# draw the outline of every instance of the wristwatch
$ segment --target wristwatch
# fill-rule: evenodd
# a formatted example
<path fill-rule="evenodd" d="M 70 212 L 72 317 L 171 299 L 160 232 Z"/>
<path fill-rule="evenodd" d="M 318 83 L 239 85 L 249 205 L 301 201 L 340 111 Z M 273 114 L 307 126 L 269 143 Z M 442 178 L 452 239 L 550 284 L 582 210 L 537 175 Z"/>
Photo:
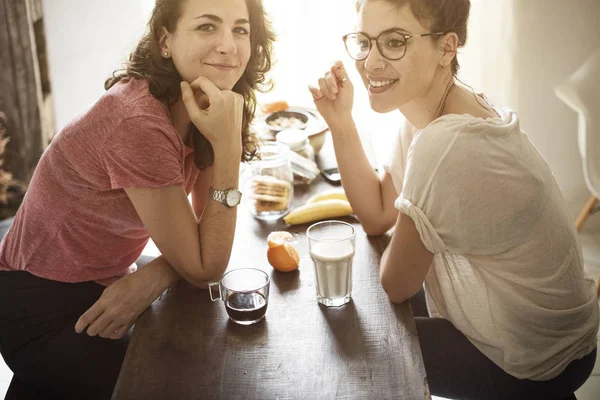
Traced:
<path fill-rule="evenodd" d="M 231 208 L 236 206 L 241 202 L 242 193 L 238 190 L 234 188 L 231 188 L 224 191 L 215 189 L 213 187 L 209 187 L 209 196 L 210 198 Z"/>

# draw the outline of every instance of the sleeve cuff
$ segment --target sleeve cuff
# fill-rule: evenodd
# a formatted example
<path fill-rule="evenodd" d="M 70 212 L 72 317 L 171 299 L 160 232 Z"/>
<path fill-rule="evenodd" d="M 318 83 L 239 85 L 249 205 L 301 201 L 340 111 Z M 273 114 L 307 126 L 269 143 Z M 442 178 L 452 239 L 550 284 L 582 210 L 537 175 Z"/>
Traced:
<path fill-rule="evenodd" d="M 411 218 L 414 222 L 417 230 L 424 245 L 430 252 L 435 254 L 443 252 L 447 250 L 447 248 L 445 244 L 439 236 L 423 211 L 408 200 L 401 196 L 395 201 L 395 207 L 401 212 Z"/>
<path fill-rule="evenodd" d="M 171 180 L 167 180 L 157 181 L 156 178 L 152 179 L 143 179 L 139 177 L 127 178 L 123 177 L 119 177 L 111 178 L 110 182 L 111 186 L 111 189 L 140 188 L 151 189 L 159 189 L 170 186 L 176 186 L 184 184 L 184 180 L 182 176 L 177 176 Z"/>

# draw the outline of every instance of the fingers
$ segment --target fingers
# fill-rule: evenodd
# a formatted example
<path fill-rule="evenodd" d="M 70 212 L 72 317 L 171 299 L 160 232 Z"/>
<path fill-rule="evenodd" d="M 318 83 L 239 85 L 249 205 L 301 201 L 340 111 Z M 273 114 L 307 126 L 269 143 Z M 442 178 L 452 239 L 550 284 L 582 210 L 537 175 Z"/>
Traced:
<path fill-rule="evenodd" d="M 88 336 L 94 336 L 98 335 L 109 327 L 113 320 L 113 318 L 106 312 L 104 312 L 92 323 L 88 326 L 87 331 Z"/>
<path fill-rule="evenodd" d="M 336 61 L 332 66 L 330 70 L 334 75 L 334 76 L 338 82 L 342 79 L 347 78 L 348 74 L 342 62 L 340 61 Z"/>
<path fill-rule="evenodd" d="M 314 101 L 318 101 L 324 98 L 326 98 L 332 101 L 336 99 L 339 93 L 340 88 L 352 83 L 349 81 L 347 72 L 342 62 L 340 61 L 336 61 L 330 66 L 330 71 L 326 72 L 324 76 L 318 80 L 318 87 L 313 86 L 309 86 L 309 91 L 311 92 Z"/>
<path fill-rule="evenodd" d="M 192 89 L 188 83 L 184 81 L 181 82 L 182 97 L 184 104 L 189 115 L 191 120 L 196 120 L 201 115 L 202 111 L 197 103 Z"/>
<path fill-rule="evenodd" d="M 114 320 L 111 320 L 105 327 L 105 328 L 100 331 L 98 335 L 101 337 L 106 338 L 110 338 L 117 333 L 122 324 Z"/>
<path fill-rule="evenodd" d="M 308 88 L 312 95 L 313 96 L 313 100 L 316 102 L 324 98 L 324 96 L 320 90 L 321 89 L 319 89 L 312 85 L 309 85 Z"/>
<path fill-rule="evenodd" d="M 128 331 L 131 326 L 132 325 L 126 324 L 125 324 L 113 331 L 111 335 L 107 337 L 107 338 L 115 340 L 122 338 Z"/>
<path fill-rule="evenodd" d="M 97 335 L 104 338 L 113 339 L 119 339 L 125 335 L 131 324 L 125 324 L 109 316 L 108 313 L 102 313 L 94 317 L 94 312 L 90 313 L 93 307 L 85 313 L 78 321 L 75 329 L 77 333 L 82 333 L 87 325 L 87 334 L 90 336 L 95 336 Z M 94 318 L 93 321 L 89 322 L 90 318 Z"/>
<path fill-rule="evenodd" d="M 318 82 L 319 84 L 319 88 L 325 97 L 332 101 L 336 99 L 338 91 L 338 88 L 335 76 L 329 70 L 322 79 L 321 77 Z"/>
<path fill-rule="evenodd" d="M 77 333 L 81 333 L 101 315 L 104 311 L 104 307 L 97 302 L 80 317 L 75 326 L 75 330 Z"/>
<path fill-rule="evenodd" d="M 214 84 L 211 80 L 203 76 L 200 76 L 190 84 L 191 88 L 194 90 L 202 90 L 208 97 L 211 102 L 215 98 L 221 93 L 221 90 L 216 86 Z"/>
<path fill-rule="evenodd" d="M 188 112 L 193 111 L 200 111 L 197 103 L 196 103 L 194 94 L 192 89 L 188 82 L 184 81 L 181 81 L 181 85 L 182 97 L 184 103 L 188 111 Z"/>
<path fill-rule="evenodd" d="M 238 106 L 239 105 L 243 106 L 245 102 L 245 99 L 243 95 L 238 93 L 236 93 L 234 92 L 238 102 Z"/>
<path fill-rule="evenodd" d="M 200 91 L 198 91 L 194 96 L 198 105 L 200 109 L 204 111 L 208 111 L 210 106 L 210 100 L 208 96 L 204 93 Z"/>

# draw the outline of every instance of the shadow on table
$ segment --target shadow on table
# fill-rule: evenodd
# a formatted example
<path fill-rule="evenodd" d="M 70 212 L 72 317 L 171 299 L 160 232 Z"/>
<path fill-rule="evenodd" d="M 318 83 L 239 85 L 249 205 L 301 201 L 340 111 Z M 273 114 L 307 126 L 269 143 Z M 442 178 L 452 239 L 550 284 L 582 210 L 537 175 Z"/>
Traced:
<path fill-rule="evenodd" d="M 290 272 L 281 272 L 274 269 L 271 273 L 270 277 L 272 284 L 276 286 L 281 293 L 285 293 L 291 291 L 297 290 L 300 286 L 300 280 L 299 278 L 300 274 L 299 270 L 295 270 Z M 271 286 L 271 291 L 273 288 Z"/>
<path fill-rule="evenodd" d="M 260 321 L 251 325 L 241 325 L 234 322 L 229 319 L 226 326 L 226 333 L 224 333 L 228 338 L 228 343 L 233 344 L 246 345 L 250 344 L 255 345 L 265 344 L 268 339 L 268 312 L 267 316 Z"/>
<path fill-rule="evenodd" d="M 345 356 L 356 356 L 366 352 L 366 347 L 364 334 L 364 330 L 361 323 L 361 319 L 355 307 L 353 300 L 343 306 L 339 307 L 329 307 L 319 304 L 320 310 L 328 324 L 333 337 L 338 347 Z"/>

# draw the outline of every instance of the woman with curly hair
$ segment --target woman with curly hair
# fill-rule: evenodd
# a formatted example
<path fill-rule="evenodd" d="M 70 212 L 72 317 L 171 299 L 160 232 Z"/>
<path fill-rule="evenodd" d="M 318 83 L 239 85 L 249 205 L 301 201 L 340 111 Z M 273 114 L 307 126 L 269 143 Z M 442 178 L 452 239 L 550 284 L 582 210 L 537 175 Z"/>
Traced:
<path fill-rule="evenodd" d="M 241 194 L 237 189 L 240 162 L 254 158 L 256 148 L 249 126 L 256 107 L 255 90 L 263 88 L 271 65 L 273 36 L 261 0 L 157 0 L 147 31 L 123 68 L 106 81 L 106 92 L 93 107 L 67 125 L 46 150 L 38 165 L 25 199 L 10 230 L 0 246 L 0 352 L 15 375 L 7 398 L 11 398 L 12 387 L 27 385 L 45 398 L 110 399 L 128 343 L 130 328 L 137 318 L 162 292 L 181 278 L 201 288 L 211 280 L 218 280 L 227 267 L 234 236 L 236 210 Z M 136 271 L 135 262 L 151 237 L 163 255 Z"/>

